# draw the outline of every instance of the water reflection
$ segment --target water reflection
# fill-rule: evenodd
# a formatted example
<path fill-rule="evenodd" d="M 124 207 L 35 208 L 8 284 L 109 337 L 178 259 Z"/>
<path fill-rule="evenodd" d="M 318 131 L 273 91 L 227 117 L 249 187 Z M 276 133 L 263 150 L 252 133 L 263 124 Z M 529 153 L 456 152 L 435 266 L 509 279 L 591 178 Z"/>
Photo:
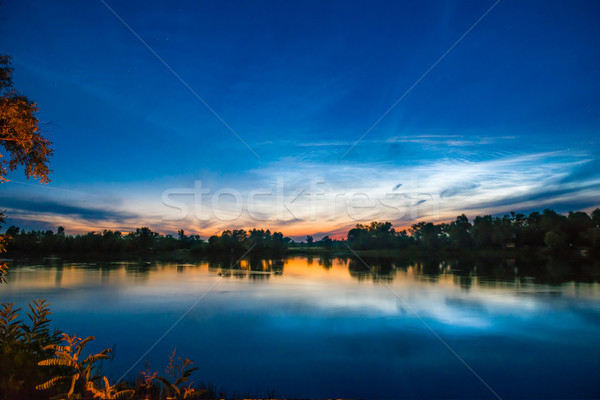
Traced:
<path fill-rule="evenodd" d="M 335 274 L 339 276 L 341 271 L 345 269 L 349 276 L 359 281 L 392 281 L 403 275 L 398 273 L 411 270 L 411 277 L 435 282 L 442 275 L 451 276 L 458 286 L 467 289 L 472 285 L 474 276 L 491 282 L 516 280 L 523 282 L 547 284 L 560 284 L 571 281 L 592 283 L 600 280 L 600 265 L 595 261 L 572 259 L 508 259 L 492 257 L 482 257 L 462 256 L 458 258 L 445 259 L 433 257 L 417 259 L 409 258 L 372 257 L 365 256 L 360 259 L 354 257 L 325 255 L 320 257 L 304 256 L 275 259 L 266 259 L 259 257 L 250 257 L 239 262 L 232 257 L 211 258 L 201 262 L 185 263 L 154 262 L 144 261 L 81 263 L 66 262 L 55 258 L 45 259 L 43 263 L 31 264 L 13 264 L 11 274 L 14 280 L 24 279 L 21 272 L 27 272 L 33 269 L 41 269 L 46 272 L 39 276 L 53 276 L 55 286 L 61 287 L 65 268 L 71 276 L 76 269 L 94 269 L 100 272 L 101 283 L 109 283 L 109 275 L 118 276 L 124 272 L 134 278 L 135 282 L 141 282 L 174 267 L 177 273 L 183 274 L 206 269 L 211 273 L 227 278 L 232 277 L 240 279 L 268 279 L 274 275 L 283 275 L 286 270 L 292 268 L 296 274 L 300 273 L 308 277 L 316 273 L 315 264 L 325 270 L 335 269 Z M 68 280 L 67 285 L 73 284 Z"/>
<path fill-rule="evenodd" d="M 366 257 L 369 268 L 354 257 L 299 257 L 278 259 L 248 258 L 231 268 L 235 261 L 229 257 L 190 263 L 151 262 L 71 263 L 53 259 L 36 265 L 13 265 L 7 278 L 9 283 L 0 290 L 0 301 L 13 301 L 21 305 L 36 297 L 46 297 L 53 306 L 53 321 L 66 332 L 98 336 L 97 347 L 109 347 L 116 343 L 119 350 L 115 360 L 107 365 L 107 374 L 118 377 L 202 295 L 212 290 L 148 356 L 148 360 L 158 369 L 175 346 L 179 353 L 195 360 L 200 369 L 198 378 L 229 390 L 257 395 L 272 390 L 289 397 L 490 397 L 485 387 L 422 325 L 424 320 L 503 397 L 587 397 L 598 394 L 595 375 L 600 365 L 600 285 L 593 283 L 598 266 L 552 260 L 536 264 L 532 260 L 484 258 L 428 259 L 415 260 Z"/>

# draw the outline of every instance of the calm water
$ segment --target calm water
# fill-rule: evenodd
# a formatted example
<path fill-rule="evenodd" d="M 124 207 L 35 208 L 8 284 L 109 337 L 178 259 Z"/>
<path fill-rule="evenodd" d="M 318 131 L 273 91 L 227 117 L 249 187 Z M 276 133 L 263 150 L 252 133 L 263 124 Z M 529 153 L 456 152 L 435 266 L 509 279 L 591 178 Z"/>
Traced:
<path fill-rule="evenodd" d="M 277 262 L 263 261 L 250 267 L 243 261 L 240 270 L 219 277 L 219 265 L 205 263 L 180 265 L 167 263 L 72 264 L 12 267 L 8 284 L 0 289 L 0 301 L 12 301 L 22 306 L 37 296 L 51 301 L 54 322 L 61 330 L 83 336 L 94 335 L 98 338 L 90 350 L 116 345 L 115 360 L 104 364 L 104 373 L 117 379 L 201 297 L 197 305 L 163 338 L 146 357 L 154 370 L 162 371 L 174 346 L 178 354 L 192 359 L 200 369 L 194 380 L 215 384 L 230 394 L 259 394 L 275 393 L 283 396 L 376 398 L 421 397 L 463 397 L 495 398 L 491 391 L 464 365 L 460 358 L 503 398 L 600 397 L 600 284 L 569 283 L 558 286 L 536 285 L 529 279 L 498 281 L 472 277 L 466 280 L 447 271 L 434 275 L 422 274 L 417 266 L 392 270 L 382 282 L 367 271 L 349 268 L 348 260 L 339 259 L 325 265 L 317 258 L 296 257 Z M 144 369 L 142 362 L 133 371 Z"/>

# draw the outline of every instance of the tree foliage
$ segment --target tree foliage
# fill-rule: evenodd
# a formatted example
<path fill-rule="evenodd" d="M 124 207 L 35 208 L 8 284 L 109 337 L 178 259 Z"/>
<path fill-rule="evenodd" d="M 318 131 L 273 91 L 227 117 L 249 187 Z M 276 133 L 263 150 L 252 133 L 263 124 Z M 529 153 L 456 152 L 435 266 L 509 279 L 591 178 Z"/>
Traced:
<path fill-rule="evenodd" d="M 0 182 L 6 181 L 7 173 L 22 165 L 27 178 L 32 177 L 39 179 L 43 183 L 49 182 L 49 159 L 52 155 L 51 143 L 47 138 L 43 137 L 40 128 L 40 122 L 36 115 L 39 111 L 36 103 L 17 91 L 13 86 L 12 74 L 13 70 L 10 65 L 10 55 L 0 55 L 0 145 L 3 150 L 0 154 Z"/>
<path fill-rule="evenodd" d="M 472 224 L 464 214 L 459 216 L 453 222 L 437 224 L 423 221 L 413 224 L 408 232 L 404 230 L 398 232 L 393 229 L 391 223 L 373 222 L 369 225 L 358 224 L 348 232 L 347 241 L 349 246 L 357 250 L 380 249 L 401 249 L 410 246 L 418 249 L 427 250 L 453 249 L 457 250 L 484 249 L 525 248 L 546 247 L 553 251 L 573 249 L 589 249 L 593 251 L 600 251 L 600 209 L 596 209 L 589 215 L 584 212 L 570 212 L 566 215 L 559 214 L 552 210 L 546 209 L 541 212 L 533 212 L 527 216 L 513 213 L 495 217 L 490 215 L 476 216 Z"/>

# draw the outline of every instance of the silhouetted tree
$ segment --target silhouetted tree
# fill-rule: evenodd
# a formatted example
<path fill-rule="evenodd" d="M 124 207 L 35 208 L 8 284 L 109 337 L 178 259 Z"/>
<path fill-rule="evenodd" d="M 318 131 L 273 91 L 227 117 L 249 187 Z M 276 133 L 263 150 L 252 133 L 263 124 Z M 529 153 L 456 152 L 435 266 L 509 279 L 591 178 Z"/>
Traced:
<path fill-rule="evenodd" d="M 318 244 L 323 247 L 329 249 L 333 247 L 333 241 L 329 236 L 325 236 L 320 240 Z"/>
<path fill-rule="evenodd" d="M 566 238 L 570 246 L 581 246 L 585 244 L 586 239 L 585 235 L 588 230 L 594 227 L 593 221 L 587 213 L 583 212 L 569 212 L 565 221 L 564 222 L 564 233 L 566 234 Z"/>
<path fill-rule="evenodd" d="M 126 237 L 132 244 L 134 249 L 142 251 L 146 251 L 152 249 L 154 242 L 158 235 L 158 233 L 154 232 L 148 227 L 143 227 L 141 228 L 137 228 L 135 232 L 129 233 Z"/>
<path fill-rule="evenodd" d="M 596 208 L 591 214 L 591 218 L 593 222 L 594 226 L 598 227 L 599 225 L 600 227 L 600 208 Z"/>
<path fill-rule="evenodd" d="M 443 243 L 444 239 L 442 237 L 442 230 L 440 225 L 436 225 L 432 223 L 420 222 L 411 226 L 411 233 L 412 235 L 420 246 L 432 249 L 436 249 L 440 247 Z"/>
<path fill-rule="evenodd" d="M 449 237 L 450 243 L 454 246 L 458 248 L 469 248 L 473 245 L 472 232 L 472 226 L 467 217 L 463 214 L 457 217 L 455 221 L 454 221 L 449 224 L 447 232 Z"/>

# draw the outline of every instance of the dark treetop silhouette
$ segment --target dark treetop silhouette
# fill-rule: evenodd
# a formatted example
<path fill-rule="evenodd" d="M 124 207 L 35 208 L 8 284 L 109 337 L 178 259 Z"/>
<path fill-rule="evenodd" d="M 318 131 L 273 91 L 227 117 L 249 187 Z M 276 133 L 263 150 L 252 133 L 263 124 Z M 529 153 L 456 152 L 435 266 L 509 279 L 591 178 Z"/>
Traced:
<path fill-rule="evenodd" d="M 589 215 L 584 212 L 569 212 L 566 216 L 547 209 L 542 212 L 533 212 L 528 215 L 512 213 L 501 217 L 477 216 L 472 222 L 463 214 L 450 223 L 420 222 L 412 225 L 409 230 L 396 231 L 390 222 L 373 222 L 368 225 L 359 224 L 348 232 L 346 240 L 334 240 L 327 236 L 318 241 L 307 239 L 306 243 L 297 243 L 280 233 L 260 229 L 242 230 L 226 230 L 205 240 L 196 235 L 187 235 L 181 229 L 176 236 L 159 234 L 146 227 L 138 228 L 133 232 L 125 234 L 118 231 L 91 232 L 80 235 L 66 235 L 64 228 L 59 227 L 56 233 L 52 231 L 27 231 L 11 225 L 6 231 L 6 247 L 9 254 L 16 257 L 43 255 L 73 256 L 86 255 L 118 257 L 128 255 L 167 254 L 178 251 L 194 256 L 226 254 L 240 254 L 253 247 L 253 254 L 266 256 L 279 255 L 291 250 L 324 252 L 331 251 L 348 251 L 346 244 L 354 250 L 381 250 L 431 252 L 467 252 L 493 249 L 506 251 L 538 249 L 555 254 L 578 250 L 597 256 L 600 249 L 600 209 L 596 209 Z"/>

